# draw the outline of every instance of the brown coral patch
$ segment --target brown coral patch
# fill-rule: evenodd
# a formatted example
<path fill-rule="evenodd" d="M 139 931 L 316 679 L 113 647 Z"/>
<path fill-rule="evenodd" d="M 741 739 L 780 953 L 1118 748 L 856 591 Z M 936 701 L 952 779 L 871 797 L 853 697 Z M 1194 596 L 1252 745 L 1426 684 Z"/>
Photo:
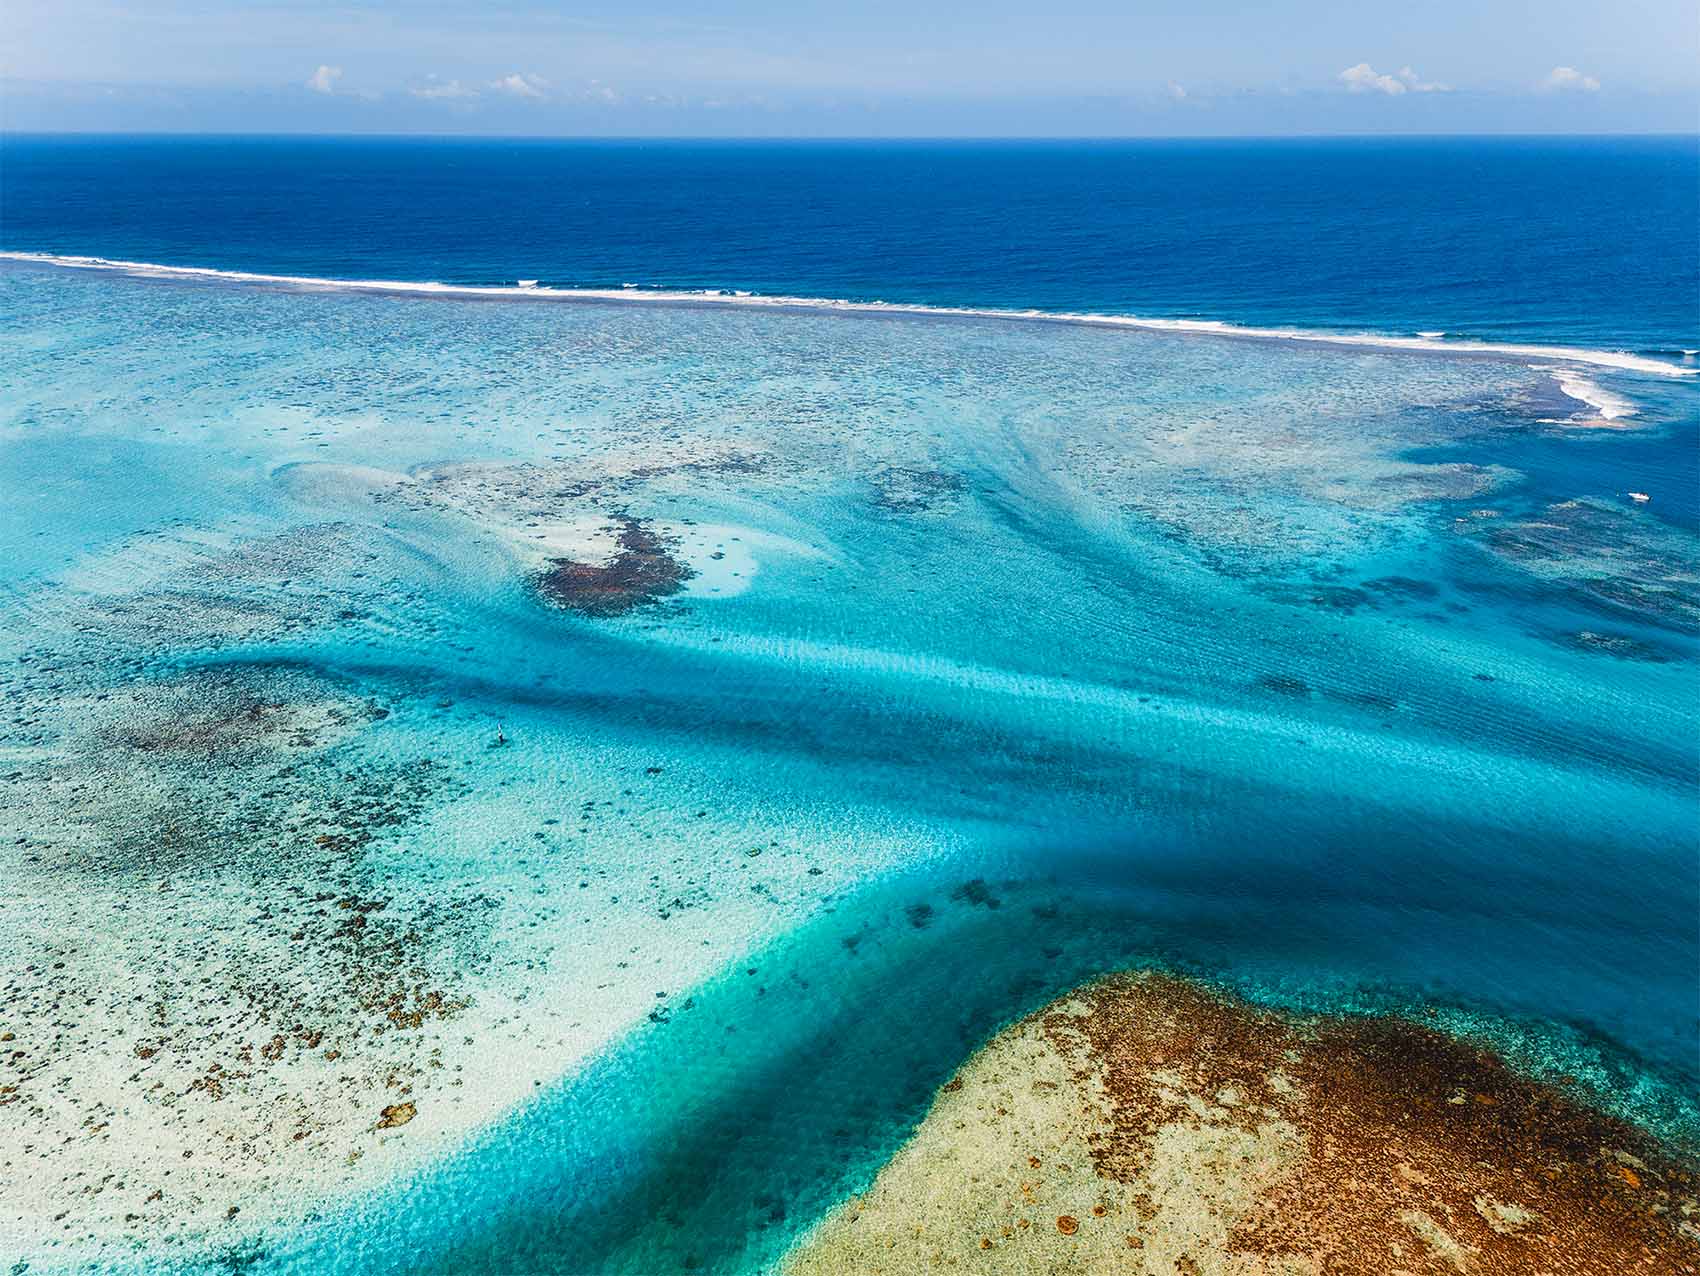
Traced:
<path fill-rule="evenodd" d="M 1300 1255 L 1316 1271 L 1480 1274 L 1700 1272 L 1700 1236 L 1686 1220 L 1698 1212 L 1696 1174 L 1643 1133 L 1515 1073 L 1493 1055 L 1404 1020 L 1353 1017 L 1300 1020 L 1263 1012 L 1183 981 L 1161 976 L 1118 976 L 1093 985 L 1042 1020 L 1049 1039 L 1087 1075 L 1101 1079 L 1108 1119 L 1088 1141 L 1100 1176 L 1129 1185 L 1142 1183 L 1160 1131 L 1175 1124 L 1254 1130 L 1272 1121 L 1290 1122 L 1302 1136 L 1303 1151 L 1292 1170 L 1267 1185 L 1229 1234 L 1228 1253 L 1276 1266 Z"/>
<path fill-rule="evenodd" d="M 636 518 L 621 515 L 616 521 L 619 528 L 618 553 L 604 565 L 565 559 L 554 559 L 537 584 L 543 597 L 553 604 L 595 617 L 615 617 L 678 592 L 694 572 L 670 554 L 668 543 Z"/>

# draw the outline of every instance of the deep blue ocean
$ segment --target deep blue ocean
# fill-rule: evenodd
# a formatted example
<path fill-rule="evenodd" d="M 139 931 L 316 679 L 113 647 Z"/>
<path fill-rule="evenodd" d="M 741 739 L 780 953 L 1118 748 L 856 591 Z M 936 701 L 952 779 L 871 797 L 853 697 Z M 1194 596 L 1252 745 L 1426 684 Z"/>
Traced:
<path fill-rule="evenodd" d="M 1675 353 L 1700 348 L 1700 144 L 1694 137 L 961 143 L 788 143 L 10 136 L 0 148 L 0 248 L 295 275 L 507 285 L 523 277 L 546 285 L 724 289 L 936 305 L 1087 310 L 1282 326 L 1448 335 Z"/>
<path fill-rule="evenodd" d="M 0 728 L 0 940 L 9 1044 L 0 1058 L 0 1271 L 336 1276 L 765 1274 L 899 1149 L 937 1090 L 991 1033 L 1101 971 L 1158 964 L 1289 1009 L 1419 1016 L 1688 1151 L 1700 1148 L 1700 334 L 1694 138 L 870 145 L 6 137 L 0 148 Z M 646 589 L 566 598 L 547 583 L 621 575 Z"/>

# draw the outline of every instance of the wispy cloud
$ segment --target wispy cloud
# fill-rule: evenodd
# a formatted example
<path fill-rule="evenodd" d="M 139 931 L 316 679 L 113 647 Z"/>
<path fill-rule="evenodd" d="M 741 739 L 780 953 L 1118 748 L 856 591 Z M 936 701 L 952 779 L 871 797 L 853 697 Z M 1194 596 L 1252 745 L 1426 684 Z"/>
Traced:
<path fill-rule="evenodd" d="M 1390 96 L 1398 96 L 1408 93 L 1450 92 L 1450 86 L 1442 83 L 1423 80 L 1409 65 L 1392 74 L 1378 73 L 1368 62 L 1361 62 L 1339 73 L 1337 78 L 1353 93 L 1375 92 Z"/>
<path fill-rule="evenodd" d="M 1543 82 L 1543 87 L 1550 91 L 1564 91 L 1597 92 L 1601 87 L 1601 83 L 1596 77 L 1582 73 L 1575 68 L 1567 66 L 1558 66 L 1553 68 Z"/>
<path fill-rule="evenodd" d="M 533 73 L 514 72 L 491 83 L 490 88 L 495 91 L 516 97 L 538 100 L 545 99 L 548 82 L 542 77 Z"/>
<path fill-rule="evenodd" d="M 343 75 L 342 68 L 321 64 L 305 83 L 305 87 L 314 92 L 325 95 L 332 95 L 337 92 L 336 83 Z"/>
<path fill-rule="evenodd" d="M 1186 99 L 1188 94 L 1184 86 L 1172 80 L 1167 83 L 1166 92 L 1173 101 L 1182 101 Z"/>
<path fill-rule="evenodd" d="M 409 93 L 414 97 L 429 100 L 451 100 L 476 98 L 480 95 L 477 89 L 463 85 L 457 78 L 446 82 L 432 82 L 420 87 L 410 88 Z"/>

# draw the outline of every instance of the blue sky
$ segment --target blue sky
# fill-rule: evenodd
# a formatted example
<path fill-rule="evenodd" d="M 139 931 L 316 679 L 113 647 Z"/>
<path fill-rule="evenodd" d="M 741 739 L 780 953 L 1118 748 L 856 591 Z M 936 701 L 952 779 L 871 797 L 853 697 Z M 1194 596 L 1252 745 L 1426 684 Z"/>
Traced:
<path fill-rule="evenodd" d="M 7 0 L 0 7 L 1 122 L 7 129 L 480 133 L 589 135 L 862 136 L 1694 131 L 1700 124 L 1700 9 L 1690 0 L 1550 0 L 1543 4 L 1472 0 L 1383 3 L 1341 0 L 1045 0 L 860 0 L 835 6 L 766 0 L 719 3 L 447 3 L 442 0 L 259 0 Z"/>

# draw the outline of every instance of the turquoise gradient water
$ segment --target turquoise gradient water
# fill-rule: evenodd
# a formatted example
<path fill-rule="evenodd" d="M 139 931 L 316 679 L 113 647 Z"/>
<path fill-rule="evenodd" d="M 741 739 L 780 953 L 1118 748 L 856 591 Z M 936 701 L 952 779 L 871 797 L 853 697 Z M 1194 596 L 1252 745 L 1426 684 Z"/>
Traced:
<path fill-rule="evenodd" d="M 1696 395 L 1690 379 L 1587 370 L 1637 413 L 1602 430 L 1545 363 L 978 319 L 320 293 L 0 266 L 0 649 L 17 702 L 52 696 L 24 657 L 54 651 L 53 696 L 210 670 L 333 678 L 392 709 L 348 747 L 362 763 L 430 754 L 466 788 L 367 850 L 364 872 L 444 894 L 525 879 L 499 924 L 555 958 L 533 978 L 570 991 L 619 961 L 645 964 L 655 984 L 520 1108 L 417 1178 L 220 1258 L 291 1273 L 764 1271 L 830 1203 L 864 1183 L 963 1057 L 1001 1023 L 1105 967 L 1161 960 L 1279 1003 L 1373 1011 L 1424 1004 L 1675 1138 L 1695 1137 L 1696 1043 Z M 528 529 L 616 512 L 659 522 L 718 547 L 687 595 L 611 620 L 548 610 L 529 587 Z M 678 940 L 634 925 L 679 898 Z"/>

